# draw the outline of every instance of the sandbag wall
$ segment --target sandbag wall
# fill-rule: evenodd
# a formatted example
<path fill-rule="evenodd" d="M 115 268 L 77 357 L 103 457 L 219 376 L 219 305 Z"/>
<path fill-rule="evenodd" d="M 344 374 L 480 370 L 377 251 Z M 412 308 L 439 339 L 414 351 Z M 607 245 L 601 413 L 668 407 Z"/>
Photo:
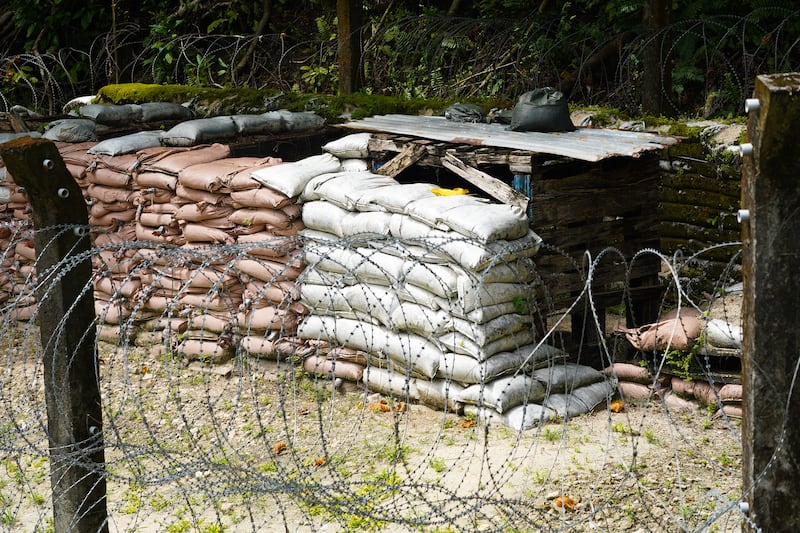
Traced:
<path fill-rule="evenodd" d="M 440 196 L 448 192 L 428 183 L 400 183 L 354 163 L 367 152 L 366 134 L 355 134 L 326 145 L 324 150 L 342 159 L 341 167 L 353 169 L 337 172 L 334 158 L 325 155 L 300 162 L 292 175 L 305 177 L 288 186 L 285 166 L 267 168 L 252 174 L 258 180 L 302 201 L 306 268 L 300 279 L 301 302 L 310 310 L 298 329 L 298 337 L 318 346 L 315 354 L 305 359 L 306 371 L 362 382 L 371 390 L 450 411 L 467 411 L 482 418 L 496 418 L 521 430 L 558 415 L 565 418 L 589 411 L 613 394 L 613 382 L 587 366 L 565 363 L 568 354 L 552 346 L 536 342 L 532 324 L 536 275 L 534 257 L 542 240 L 530 229 L 523 210 L 465 195 Z"/>
<path fill-rule="evenodd" d="M 139 332 L 146 331 L 144 343 L 185 356 L 219 363 L 230 358 L 238 345 L 258 356 L 271 357 L 292 352 L 298 314 L 303 312 L 294 282 L 303 266 L 295 236 L 301 227 L 300 208 L 292 199 L 263 187 L 248 176 L 254 170 L 282 163 L 275 158 L 230 157 L 229 146 L 218 144 L 183 147 L 151 147 L 135 152 L 109 156 L 101 143 L 56 143 L 65 164 L 82 189 L 88 205 L 92 227 L 95 307 L 100 325 L 100 338 L 115 341 L 142 338 Z M 29 219 L 30 209 L 25 195 L 7 174 L 5 185 L 14 191 L 10 203 L 2 206 L 3 270 L 3 302 L 13 301 L 12 317 L 27 321 L 35 308 L 31 289 L 35 256 Z"/>

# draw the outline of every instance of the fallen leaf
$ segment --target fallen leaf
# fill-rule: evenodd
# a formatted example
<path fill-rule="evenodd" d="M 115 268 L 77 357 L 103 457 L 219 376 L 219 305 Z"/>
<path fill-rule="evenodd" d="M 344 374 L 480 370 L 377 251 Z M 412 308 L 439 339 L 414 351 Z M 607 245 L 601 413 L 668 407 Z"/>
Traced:
<path fill-rule="evenodd" d="M 273 451 L 276 455 L 279 454 L 288 448 L 287 442 L 283 441 L 279 441 L 275 443 L 273 447 Z"/>
<path fill-rule="evenodd" d="M 624 402 L 620 399 L 616 399 L 612 401 L 611 402 L 609 406 L 611 411 L 615 413 L 619 413 L 624 411 Z"/>
<path fill-rule="evenodd" d="M 322 457 L 317 458 L 314 463 L 315 468 L 316 467 L 319 467 L 327 463 L 327 458 L 326 456 L 322 456 Z"/>
<path fill-rule="evenodd" d="M 561 495 L 556 498 L 554 504 L 558 508 L 563 508 L 569 510 L 573 510 L 578 502 L 570 496 L 566 495 Z"/>
<path fill-rule="evenodd" d="M 464 430 L 465 429 L 473 427 L 478 423 L 475 419 L 463 419 L 461 422 L 461 426 Z"/>
<path fill-rule="evenodd" d="M 387 412 L 391 411 L 391 407 L 384 401 L 380 401 L 382 402 L 377 402 L 370 405 L 369 409 L 376 412 Z"/>
<path fill-rule="evenodd" d="M 407 407 L 405 402 L 399 401 L 395 403 L 394 404 L 394 411 L 397 412 L 405 412 Z"/>

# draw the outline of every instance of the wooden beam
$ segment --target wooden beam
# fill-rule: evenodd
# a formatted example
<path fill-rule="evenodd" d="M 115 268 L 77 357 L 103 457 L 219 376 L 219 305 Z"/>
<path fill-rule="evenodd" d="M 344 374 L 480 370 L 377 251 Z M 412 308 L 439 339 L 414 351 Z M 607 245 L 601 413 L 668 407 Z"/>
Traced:
<path fill-rule="evenodd" d="M 91 280 L 92 276 L 87 207 L 80 189 L 68 171 L 55 145 L 49 140 L 23 137 L 0 145 L 0 154 L 16 183 L 24 187 L 30 200 L 35 231 L 34 240 L 36 253 L 38 322 L 42 346 L 54 522 L 55 532 L 100 533 L 108 531 L 104 451 L 98 368 L 96 357 L 96 324 Z"/>
<path fill-rule="evenodd" d="M 427 149 L 423 144 L 415 143 L 408 143 L 400 152 L 400 153 L 385 164 L 376 171 L 377 174 L 393 177 L 420 160 L 427 153 Z"/>
<path fill-rule="evenodd" d="M 442 161 L 444 167 L 458 175 L 494 198 L 503 203 L 514 205 L 526 210 L 530 199 L 526 196 L 504 182 L 473 167 L 468 166 L 452 153 L 447 153 Z"/>
<path fill-rule="evenodd" d="M 743 376 L 743 493 L 749 504 L 749 519 L 742 522 L 747 531 L 800 531 L 800 515 L 797 511 L 797 496 L 800 492 L 800 462 L 797 458 L 800 441 L 800 338 L 795 331 L 800 319 L 800 285 L 797 281 L 797 267 L 800 261 L 797 238 L 800 233 L 800 190 L 797 179 L 800 157 L 793 131 L 800 120 L 800 73 L 757 76 L 754 96 L 759 102 L 759 109 L 749 113 L 748 132 L 753 149 L 752 156 L 744 156 L 742 208 L 743 272 L 744 287 L 742 372 Z"/>

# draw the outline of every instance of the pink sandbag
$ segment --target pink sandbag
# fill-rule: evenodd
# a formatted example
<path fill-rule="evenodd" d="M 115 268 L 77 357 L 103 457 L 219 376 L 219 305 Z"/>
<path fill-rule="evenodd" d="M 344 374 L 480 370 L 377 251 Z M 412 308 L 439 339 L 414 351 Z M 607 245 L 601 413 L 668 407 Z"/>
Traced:
<path fill-rule="evenodd" d="M 241 338 L 239 342 L 241 349 L 249 354 L 259 358 L 268 358 L 272 359 L 287 358 L 297 353 L 297 345 L 289 339 L 283 338 L 274 340 L 258 335 L 246 335 Z"/>
<path fill-rule="evenodd" d="M 281 237 L 277 237 L 270 233 L 266 232 L 261 232 L 248 235 L 239 235 L 237 238 L 237 243 L 244 245 L 248 254 L 255 255 L 259 257 L 274 258 L 284 257 L 296 253 L 299 248 L 299 242 L 294 240 Z"/>
<path fill-rule="evenodd" d="M 114 171 L 123 174 L 131 175 L 140 165 L 140 159 L 139 155 L 135 153 L 123 154 L 114 156 L 103 154 L 92 154 L 92 162 L 89 168 L 96 171 L 102 168 L 110 171 Z"/>
<path fill-rule="evenodd" d="M 191 222 L 201 222 L 207 220 L 223 217 L 227 217 L 235 210 L 231 207 L 227 206 L 221 206 L 200 202 L 181 205 L 175 213 L 175 218 L 179 220 L 183 220 Z"/>
<path fill-rule="evenodd" d="M 232 312 L 236 310 L 241 303 L 241 299 L 231 294 L 213 294 L 203 293 L 199 294 L 195 293 L 183 293 L 180 299 L 180 305 L 183 307 L 189 307 L 198 310 L 205 310 L 213 312 Z"/>
<path fill-rule="evenodd" d="M 100 217 L 90 216 L 88 220 L 89 224 L 93 226 L 115 228 L 133 220 L 134 220 L 136 213 L 136 209 L 129 209 L 124 211 L 118 211 L 110 212 Z"/>
<path fill-rule="evenodd" d="M 109 324 L 120 324 L 130 318 L 132 310 L 129 306 L 117 303 L 111 303 L 100 300 L 95 300 L 95 314 L 99 322 Z"/>
<path fill-rule="evenodd" d="M 683 399 L 671 391 L 668 391 L 663 394 L 663 399 L 668 409 L 681 412 L 691 412 L 699 409 L 699 405 L 697 403 Z"/>
<path fill-rule="evenodd" d="M 285 228 L 289 226 L 292 219 L 287 213 L 280 209 L 261 209 L 243 208 L 235 211 L 230 215 L 229 220 L 235 224 L 247 226 L 255 224 L 262 224 L 277 227 Z"/>
<path fill-rule="evenodd" d="M 222 318 L 213 314 L 207 313 L 209 314 L 197 314 L 192 316 L 189 322 L 192 329 L 203 331 L 209 331 L 215 333 L 221 333 L 231 327 L 234 323 L 231 316 L 227 316 L 227 318 Z"/>
<path fill-rule="evenodd" d="M 155 213 L 143 212 L 139 217 L 138 221 L 144 226 L 155 228 L 162 226 L 171 226 L 176 231 L 180 230 L 178 222 L 174 219 L 174 215 L 166 213 Z"/>
<path fill-rule="evenodd" d="M 331 360 L 318 356 L 311 356 L 304 359 L 303 369 L 310 373 L 331 378 L 338 377 L 350 381 L 357 382 L 361 381 L 365 367 L 359 364 L 345 361 L 337 361 Z"/>
<path fill-rule="evenodd" d="M 732 405 L 724 405 L 719 409 L 715 415 L 715 417 L 722 417 L 723 415 L 732 418 L 737 418 L 741 419 L 743 416 L 743 409 L 741 405 Z"/>
<path fill-rule="evenodd" d="M 266 231 L 267 231 L 277 236 L 290 237 L 296 237 L 300 234 L 298 233 L 306 227 L 301 220 L 297 219 L 290 222 L 288 226 L 284 228 L 279 228 L 271 226 L 266 226 Z"/>
<path fill-rule="evenodd" d="M 234 191 L 230 194 L 234 207 L 241 208 L 241 207 L 260 208 L 278 209 L 290 204 L 293 200 L 282 193 L 266 187 L 259 188 L 240 191 Z"/>
<path fill-rule="evenodd" d="M 154 187 L 150 187 L 145 189 L 137 190 L 134 199 L 134 204 L 139 205 L 164 204 L 172 202 L 175 198 L 175 194 L 171 190 Z"/>
<path fill-rule="evenodd" d="M 89 215 L 97 217 L 102 217 L 109 213 L 129 210 L 134 206 L 129 202 L 120 202 L 106 203 L 97 201 L 92 204 L 89 209 Z"/>
<path fill-rule="evenodd" d="M 291 303 L 298 303 L 300 295 L 300 291 L 297 285 L 290 281 L 274 282 L 270 283 L 254 279 L 244 279 L 244 287 L 243 298 L 252 301 L 253 305 L 259 305 L 263 303 L 270 303 L 281 307 L 285 307 Z"/>
<path fill-rule="evenodd" d="M 186 240 L 181 232 L 175 232 L 166 227 L 151 228 L 143 226 L 141 223 L 136 223 L 136 236 L 137 240 L 150 241 L 173 244 L 179 246 L 185 244 Z"/>
<path fill-rule="evenodd" d="M 649 399 L 653 394 L 652 389 L 648 386 L 640 383 L 624 381 L 620 381 L 617 386 L 619 392 L 624 398 L 637 399 Z"/>
<path fill-rule="evenodd" d="M 235 242 L 235 238 L 223 230 L 206 226 L 201 224 L 187 223 L 182 226 L 184 236 L 187 243 L 196 243 L 200 242 L 204 243 L 221 244 L 229 245 Z"/>
<path fill-rule="evenodd" d="M 148 205 L 143 208 L 143 212 L 146 213 L 171 214 L 175 214 L 180 206 L 170 203 L 158 203 L 156 204 Z"/>
<path fill-rule="evenodd" d="M 177 176 L 180 171 L 190 166 L 214 161 L 228 157 L 230 154 L 230 147 L 219 143 L 215 143 L 210 145 L 199 145 L 183 150 L 174 150 L 169 153 L 149 158 L 143 163 L 143 167 L 168 173 Z"/>
<path fill-rule="evenodd" d="M 297 316 L 293 313 L 286 310 L 272 306 L 266 306 L 238 313 L 237 318 L 240 328 L 244 331 L 271 331 L 294 332 L 297 326 L 298 320 Z"/>
<path fill-rule="evenodd" d="M 720 400 L 723 402 L 739 402 L 743 400 L 742 388 L 742 384 L 726 384 L 720 388 L 719 393 Z"/>
<path fill-rule="evenodd" d="M 244 273 L 258 280 L 267 282 L 286 281 L 292 281 L 296 279 L 302 271 L 302 268 L 295 267 L 282 263 L 266 260 L 240 259 L 235 263 L 234 267 Z"/>
<path fill-rule="evenodd" d="M 645 367 L 630 363 L 616 362 L 602 370 L 603 374 L 610 376 L 616 376 L 619 380 L 623 381 L 647 384 L 651 384 L 653 381 L 648 369 Z"/>
<path fill-rule="evenodd" d="M 235 158 L 227 157 L 212 162 L 196 164 L 182 169 L 178 172 L 179 181 L 184 187 L 212 192 L 217 192 L 224 189 L 237 190 L 230 187 L 238 174 L 244 174 L 249 181 L 237 185 L 247 188 L 256 188 L 260 185 L 248 177 L 253 168 L 271 164 L 274 158 L 239 157 Z"/>
<path fill-rule="evenodd" d="M 161 172 L 155 171 L 149 171 L 137 173 L 134 179 L 134 184 L 136 188 L 143 189 L 154 187 L 175 192 L 178 180 L 176 176 Z"/>
<path fill-rule="evenodd" d="M 14 250 L 17 255 L 32 262 L 36 260 L 36 255 L 33 240 L 26 239 L 17 242 Z"/>
<path fill-rule="evenodd" d="M 698 310 L 691 308 L 684 307 L 679 310 L 675 310 L 663 316 L 659 322 L 645 325 L 639 328 L 627 329 L 623 328 L 618 330 L 624 332 L 627 339 L 637 350 L 648 351 L 671 349 L 683 351 L 689 349 L 702 330 L 702 324 Z"/>
<path fill-rule="evenodd" d="M 690 381 L 684 380 L 678 377 L 673 377 L 671 381 L 671 387 L 674 392 L 680 395 L 696 399 L 704 404 L 708 404 L 717 403 L 717 397 L 715 387 L 709 383 L 704 381 Z"/>

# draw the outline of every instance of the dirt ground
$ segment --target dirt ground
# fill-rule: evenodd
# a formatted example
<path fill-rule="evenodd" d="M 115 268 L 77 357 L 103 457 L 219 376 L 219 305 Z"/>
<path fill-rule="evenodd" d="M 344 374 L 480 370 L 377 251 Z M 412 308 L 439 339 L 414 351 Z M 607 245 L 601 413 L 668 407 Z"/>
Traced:
<path fill-rule="evenodd" d="M 613 412 L 604 405 L 595 412 L 567 421 L 553 421 L 521 433 L 497 424 L 486 425 L 464 417 L 380 397 L 351 384 L 334 388 L 332 383 L 297 373 L 295 365 L 256 360 L 240 365 L 209 367 L 174 360 L 151 349 L 100 345 L 111 531 L 463 531 L 740 531 L 741 461 L 740 421 L 715 417 L 709 409 L 669 412 L 658 399 L 625 403 L 622 412 Z M 23 357 L 6 361 L 0 383 L 3 410 L 0 439 L 4 453 L 0 475 L 0 529 L 8 531 L 52 531 L 40 365 Z"/>

